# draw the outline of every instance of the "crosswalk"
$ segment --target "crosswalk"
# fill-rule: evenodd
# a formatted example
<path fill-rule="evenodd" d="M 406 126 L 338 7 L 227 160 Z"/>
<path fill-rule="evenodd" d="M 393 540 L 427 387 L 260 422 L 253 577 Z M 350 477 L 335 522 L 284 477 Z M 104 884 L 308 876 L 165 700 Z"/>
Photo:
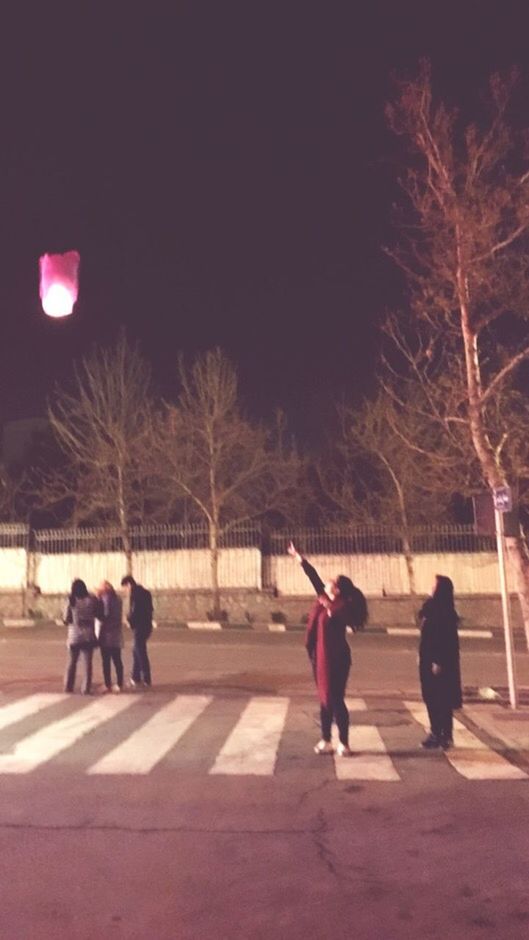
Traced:
<path fill-rule="evenodd" d="M 145 776 L 164 766 L 168 771 L 196 766 L 196 754 L 202 755 L 201 772 L 216 777 L 281 777 L 294 759 L 303 760 L 306 774 L 317 768 L 342 781 L 366 781 L 396 783 L 405 779 L 412 761 L 438 760 L 437 773 L 442 766 L 467 780 L 528 780 L 529 774 L 475 736 L 461 721 L 454 721 L 454 748 L 447 752 L 425 753 L 420 747 L 423 730 L 428 727 L 426 710 L 421 703 L 406 701 L 375 708 L 359 697 L 347 699 L 351 715 L 350 745 L 354 755 L 349 758 L 321 757 L 311 754 L 317 731 L 316 710 L 286 696 L 257 696 L 232 701 L 205 694 L 103 696 L 86 700 L 60 693 L 38 693 L 10 701 L 0 694 L 0 775 L 29 774 L 39 769 L 67 766 L 93 777 L 118 775 Z M 204 740 L 211 752 L 203 756 Z M 298 751 L 294 756 L 291 751 L 294 740 Z"/>

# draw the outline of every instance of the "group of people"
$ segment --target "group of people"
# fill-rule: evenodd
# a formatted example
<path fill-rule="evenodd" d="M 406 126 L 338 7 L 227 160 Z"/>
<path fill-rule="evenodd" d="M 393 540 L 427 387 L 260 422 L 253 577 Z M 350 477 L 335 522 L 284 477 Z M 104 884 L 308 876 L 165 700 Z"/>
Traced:
<path fill-rule="evenodd" d="M 110 582 L 104 579 L 95 593 L 90 593 L 84 581 L 76 578 L 72 584 L 63 619 L 68 628 L 67 645 L 69 655 L 64 684 L 65 692 L 74 692 L 77 666 L 80 658 L 84 666 L 81 687 L 82 694 L 90 695 L 92 691 L 93 657 L 94 650 L 99 647 L 101 652 L 104 692 L 120 693 L 124 686 L 124 668 L 122 659 L 123 637 L 123 610 L 122 600 Z M 151 673 L 147 644 L 152 631 L 153 609 L 151 594 L 129 574 L 121 579 L 121 586 L 129 598 L 128 623 L 133 633 L 132 666 L 129 682 L 131 688 L 140 685 L 151 688 Z M 112 664 L 115 671 L 115 683 L 112 682 Z"/>
<path fill-rule="evenodd" d="M 337 756 L 344 757 L 352 755 L 349 745 L 349 714 L 345 701 L 345 692 L 351 664 L 351 655 L 346 636 L 347 626 L 354 631 L 364 628 L 368 618 L 367 604 L 364 596 L 348 577 L 342 575 L 324 583 L 314 568 L 297 550 L 292 541 L 288 548 L 289 554 L 300 563 L 316 592 L 317 598 L 309 614 L 306 636 L 306 648 L 313 668 L 320 704 L 321 740 L 313 747 L 317 754 L 335 753 L 330 736 L 333 720 L 338 727 L 339 741 L 336 750 Z M 421 628 L 419 651 L 419 671 L 422 695 L 427 709 L 430 723 L 430 732 L 422 744 L 425 749 L 441 748 L 447 750 L 453 746 L 453 711 L 462 705 L 458 631 L 459 618 L 455 608 L 453 583 L 448 577 L 437 575 L 432 594 L 422 607 L 419 614 Z"/>
<path fill-rule="evenodd" d="M 365 628 L 368 618 L 366 598 L 347 576 L 341 575 L 324 583 L 315 569 L 290 542 L 288 551 L 301 565 L 318 595 L 309 615 L 305 646 L 311 662 L 320 702 L 321 738 L 314 748 L 317 755 L 334 753 L 331 737 L 332 722 L 337 724 L 339 739 L 336 752 L 341 758 L 352 754 L 349 744 L 349 713 L 344 699 L 351 663 L 350 649 L 346 636 L 347 626 L 354 631 Z M 446 750 L 453 746 L 453 713 L 462 703 L 458 633 L 459 618 L 455 608 L 453 584 L 449 578 L 438 574 L 432 594 L 420 610 L 421 634 L 419 650 L 419 669 L 421 689 L 430 720 L 430 732 L 422 744 L 427 749 L 441 748 Z M 84 662 L 82 694 L 91 694 L 93 652 L 98 645 L 101 650 L 104 692 L 119 692 L 123 689 L 124 673 L 121 651 L 123 646 L 122 601 L 108 580 L 104 580 L 94 594 L 89 593 L 84 581 L 77 579 L 73 581 L 63 621 L 68 625 L 68 642 L 69 658 L 65 679 L 65 691 L 73 693 L 78 659 Z M 129 574 L 121 579 L 121 586 L 129 596 L 128 622 L 134 636 L 130 685 L 151 688 L 151 673 L 147 644 L 152 628 L 153 607 L 151 594 Z M 116 682 L 112 683 L 112 663 L 116 674 Z"/>

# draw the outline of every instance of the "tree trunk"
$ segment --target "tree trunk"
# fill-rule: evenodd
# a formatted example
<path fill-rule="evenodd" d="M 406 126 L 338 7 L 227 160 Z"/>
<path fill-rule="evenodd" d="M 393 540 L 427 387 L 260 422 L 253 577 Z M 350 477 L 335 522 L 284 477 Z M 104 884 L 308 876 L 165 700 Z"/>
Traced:
<path fill-rule="evenodd" d="M 126 560 L 126 575 L 133 575 L 133 569 L 132 546 L 129 527 L 129 520 L 124 492 L 124 481 L 122 468 L 118 466 L 118 510 L 121 534 L 121 538 Z"/>
<path fill-rule="evenodd" d="M 402 542 L 408 576 L 409 588 L 409 592 L 412 597 L 415 597 L 416 593 L 416 587 L 414 567 L 414 559 L 411 544 L 407 530 L 405 530 L 402 535 Z"/>
<path fill-rule="evenodd" d="M 213 520 L 209 520 L 210 563 L 212 596 L 213 600 L 213 619 L 220 619 L 220 593 L 218 573 L 219 552 L 218 541 L 218 524 Z"/>
<path fill-rule="evenodd" d="M 468 400 L 468 415 L 471 440 L 480 464 L 484 479 L 491 490 L 508 484 L 504 470 L 496 456 L 485 429 L 481 404 L 482 387 L 477 336 L 471 324 L 467 283 L 463 264 L 459 229 L 456 228 L 456 234 L 458 257 L 457 282 L 462 334 L 464 346 Z M 525 554 L 521 538 L 510 538 L 505 540 L 508 556 L 511 562 L 510 570 L 515 573 L 516 583 L 514 587 L 518 594 L 522 614 L 527 645 L 529 650 L 529 564 Z"/>
<path fill-rule="evenodd" d="M 512 572 L 514 575 L 515 584 L 509 586 L 509 591 L 512 586 L 518 595 L 524 627 L 527 648 L 529 649 L 529 564 L 522 539 L 514 537 L 505 538 L 507 554 L 509 561 L 508 572 Z"/>

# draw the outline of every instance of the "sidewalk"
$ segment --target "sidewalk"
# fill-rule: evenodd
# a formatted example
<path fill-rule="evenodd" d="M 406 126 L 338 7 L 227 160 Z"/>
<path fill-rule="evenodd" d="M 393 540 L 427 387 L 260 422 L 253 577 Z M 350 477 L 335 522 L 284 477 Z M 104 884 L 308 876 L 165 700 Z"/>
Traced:
<path fill-rule="evenodd" d="M 465 704 L 461 713 L 467 718 L 479 729 L 498 741 L 508 750 L 529 752 L 529 708 L 527 690 L 522 690 L 520 697 L 522 703 L 515 711 L 507 705 L 496 702 L 488 704 Z"/>

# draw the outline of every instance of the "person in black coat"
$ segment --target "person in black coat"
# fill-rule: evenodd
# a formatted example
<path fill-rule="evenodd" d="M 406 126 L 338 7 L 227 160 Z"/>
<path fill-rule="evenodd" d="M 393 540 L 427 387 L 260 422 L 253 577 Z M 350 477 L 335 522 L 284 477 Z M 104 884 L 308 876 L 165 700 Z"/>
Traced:
<path fill-rule="evenodd" d="M 151 674 L 150 663 L 147 651 L 147 641 L 152 632 L 153 608 L 151 593 L 142 586 L 138 584 L 131 575 L 125 575 L 121 581 L 121 586 L 128 591 L 130 599 L 130 605 L 127 619 L 134 636 L 132 672 L 130 682 L 131 687 L 142 684 L 147 688 L 151 688 Z"/>
<path fill-rule="evenodd" d="M 421 626 L 421 634 L 419 650 L 419 667 L 422 696 L 428 711 L 431 729 L 430 733 L 422 743 L 424 748 L 435 748 L 442 747 L 445 751 L 453 745 L 453 710 L 461 707 L 462 703 L 458 630 L 459 617 L 455 608 L 453 583 L 447 576 L 437 575 L 435 587 L 431 597 L 425 602 L 419 614 Z"/>

